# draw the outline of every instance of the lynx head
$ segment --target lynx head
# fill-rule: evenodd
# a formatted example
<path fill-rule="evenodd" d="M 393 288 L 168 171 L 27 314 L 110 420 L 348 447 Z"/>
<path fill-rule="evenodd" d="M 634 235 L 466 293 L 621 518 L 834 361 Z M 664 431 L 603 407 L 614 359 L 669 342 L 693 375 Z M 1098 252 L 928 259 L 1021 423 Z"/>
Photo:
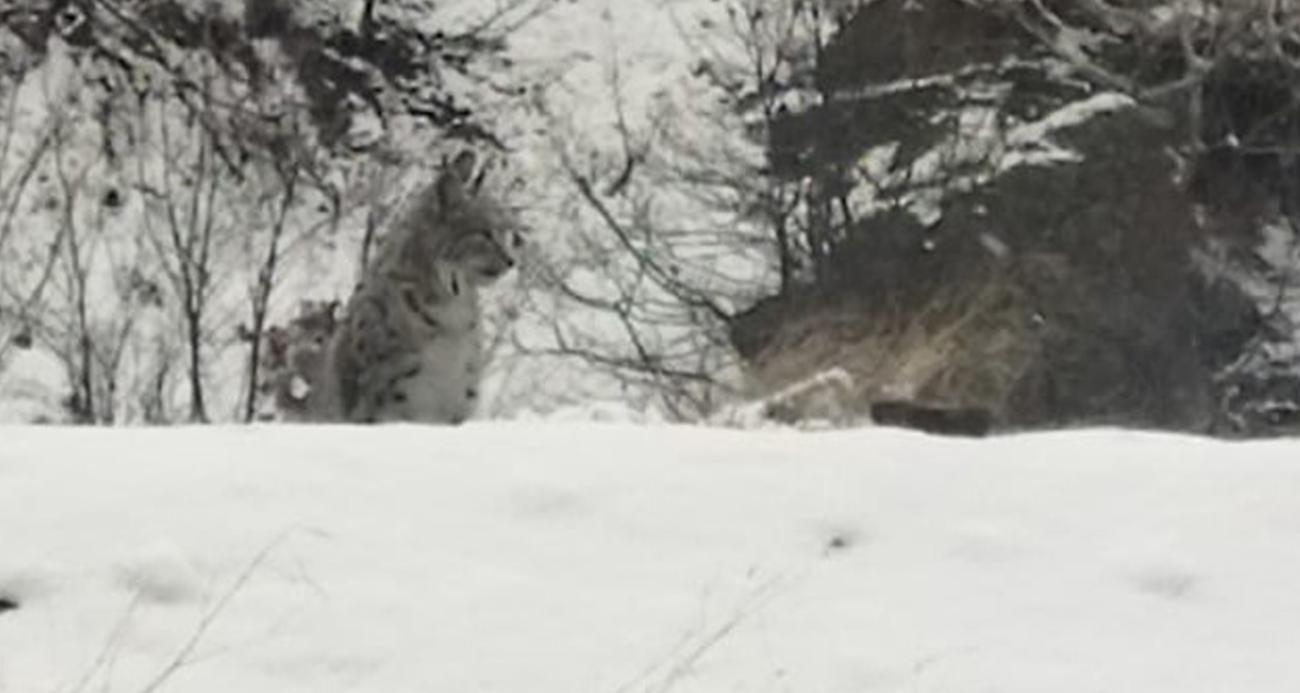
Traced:
<path fill-rule="evenodd" d="M 475 285 L 490 284 L 504 275 L 515 265 L 524 243 L 518 224 L 512 214 L 493 197 L 482 190 L 484 173 L 475 174 L 476 160 L 473 152 L 463 151 L 449 164 L 445 166 L 434 186 L 437 196 L 446 235 L 439 254 L 442 261 L 451 267 L 454 272 Z"/>

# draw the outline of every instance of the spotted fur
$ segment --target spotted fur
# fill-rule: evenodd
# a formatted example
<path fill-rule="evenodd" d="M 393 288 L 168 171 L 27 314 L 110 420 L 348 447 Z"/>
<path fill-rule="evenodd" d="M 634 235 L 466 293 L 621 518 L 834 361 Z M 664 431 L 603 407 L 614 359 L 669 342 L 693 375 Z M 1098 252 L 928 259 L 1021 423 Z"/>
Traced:
<path fill-rule="evenodd" d="M 511 217 L 491 197 L 479 194 L 473 178 L 474 156 L 465 152 L 443 170 L 436 181 L 417 195 L 395 224 L 347 305 L 308 407 L 314 419 L 357 422 L 413 421 L 435 423 L 461 423 L 472 415 L 483 367 L 478 290 L 502 278 L 515 264 L 514 253 L 523 242 Z"/>

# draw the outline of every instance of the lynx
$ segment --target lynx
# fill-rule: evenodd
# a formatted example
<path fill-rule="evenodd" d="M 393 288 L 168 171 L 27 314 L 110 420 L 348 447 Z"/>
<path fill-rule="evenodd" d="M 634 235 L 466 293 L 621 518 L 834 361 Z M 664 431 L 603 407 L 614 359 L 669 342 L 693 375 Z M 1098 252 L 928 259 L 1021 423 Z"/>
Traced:
<path fill-rule="evenodd" d="M 421 191 L 396 221 L 348 302 L 320 363 L 303 365 L 318 372 L 303 374 L 310 391 L 298 402 L 307 419 L 330 421 L 461 423 L 473 413 L 484 359 L 480 338 L 479 289 L 501 279 L 515 264 L 514 252 L 524 243 L 509 215 L 488 196 L 479 194 L 474 155 L 465 151 L 443 170 L 433 184 Z"/>

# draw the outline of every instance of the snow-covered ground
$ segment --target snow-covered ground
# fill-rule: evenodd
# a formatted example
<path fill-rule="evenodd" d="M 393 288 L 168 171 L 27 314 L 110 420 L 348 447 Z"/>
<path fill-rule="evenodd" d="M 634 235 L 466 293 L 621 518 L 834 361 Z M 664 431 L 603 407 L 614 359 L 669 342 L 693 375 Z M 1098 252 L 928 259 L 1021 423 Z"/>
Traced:
<path fill-rule="evenodd" d="M 540 422 L 436 428 L 183 428 L 150 430 L 0 429 L 0 596 L 20 605 L 0 613 L 0 691 L 18 693 L 187 691 L 193 693 L 382 691 L 386 693 L 759 691 L 1292 692 L 1300 682 L 1300 442 L 1237 444 L 1106 431 L 957 442 L 886 430 L 814 433 Z"/>

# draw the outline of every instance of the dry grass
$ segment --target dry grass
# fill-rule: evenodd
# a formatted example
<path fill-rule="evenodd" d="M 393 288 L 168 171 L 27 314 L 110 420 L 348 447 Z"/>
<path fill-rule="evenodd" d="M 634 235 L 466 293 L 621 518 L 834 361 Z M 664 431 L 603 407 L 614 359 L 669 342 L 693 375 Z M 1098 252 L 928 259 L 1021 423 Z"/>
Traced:
<path fill-rule="evenodd" d="M 995 268 L 970 281 L 948 283 L 928 296 L 908 297 L 900 295 L 886 305 L 881 301 L 856 301 L 817 310 L 784 325 L 774 342 L 754 360 L 753 375 L 765 395 L 832 368 L 843 368 L 855 382 L 848 407 L 859 413 L 866 411 L 871 401 L 883 398 L 914 399 L 935 404 L 979 406 L 1000 412 L 1016 384 L 1039 357 L 1047 328 L 1035 316 L 1035 294 L 1047 285 L 1063 285 L 1067 269 L 1061 259 L 1047 255 L 1027 256 Z"/>

